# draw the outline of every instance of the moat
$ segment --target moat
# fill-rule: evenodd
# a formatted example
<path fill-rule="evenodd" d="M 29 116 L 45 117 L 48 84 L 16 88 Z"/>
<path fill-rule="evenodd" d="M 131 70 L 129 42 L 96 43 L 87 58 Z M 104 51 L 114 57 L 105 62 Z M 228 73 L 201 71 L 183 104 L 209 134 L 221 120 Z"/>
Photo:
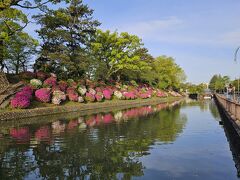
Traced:
<path fill-rule="evenodd" d="M 52 120 L 48 116 L 41 117 L 45 120 L 32 124 L 25 124 L 11 123 L 7 125 L 1 124 L 0 133 L 0 175 L 1 179 L 62 179 L 66 178 L 73 179 L 238 179 L 235 163 L 238 156 L 238 152 L 231 144 L 226 130 L 221 122 L 221 117 L 213 100 L 203 101 L 178 102 L 170 104 L 160 104 L 156 106 L 145 106 L 141 107 L 94 114 L 78 117 L 70 119 L 62 117 L 56 120 Z"/>

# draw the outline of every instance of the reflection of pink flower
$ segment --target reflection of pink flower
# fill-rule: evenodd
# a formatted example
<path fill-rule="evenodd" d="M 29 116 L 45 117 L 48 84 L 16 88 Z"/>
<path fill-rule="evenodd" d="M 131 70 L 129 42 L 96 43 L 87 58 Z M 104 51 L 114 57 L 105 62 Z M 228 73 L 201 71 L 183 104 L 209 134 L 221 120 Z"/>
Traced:
<path fill-rule="evenodd" d="M 102 115 L 99 114 L 95 116 L 95 118 L 96 124 L 100 124 L 102 121 Z"/>
<path fill-rule="evenodd" d="M 29 133 L 29 129 L 27 127 L 23 127 L 18 129 L 14 128 L 10 130 L 10 135 L 14 138 L 20 140 L 18 139 L 24 140 L 28 140 L 30 137 Z"/>
<path fill-rule="evenodd" d="M 67 127 L 68 129 L 72 129 L 78 126 L 78 120 L 73 120 L 69 122 Z"/>
<path fill-rule="evenodd" d="M 103 117 L 103 122 L 105 123 L 109 123 L 113 121 L 113 117 L 112 114 L 108 113 L 110 114 L 105 114 Z"/>
<path fill-rule="evenodd" d="M 41 140 L 50 139 L 50 130 L 48 126 L 42 126 L 44 127 L 40 127 L 35 133 L 35 137 L 37 140 Z"/>
<path fill-rule="evenodd" d="M 94 116 L 91 116 L 90 118 L 86 120 L 86 124 L 89 126 L 94 126 L 96 123 Z"/>

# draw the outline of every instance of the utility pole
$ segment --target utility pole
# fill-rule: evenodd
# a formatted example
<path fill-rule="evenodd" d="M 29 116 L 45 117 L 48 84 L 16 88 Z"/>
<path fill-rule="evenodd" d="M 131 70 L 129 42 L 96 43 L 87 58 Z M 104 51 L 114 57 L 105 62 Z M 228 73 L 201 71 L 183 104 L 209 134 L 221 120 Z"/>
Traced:
<path fill-rule="evenodd" d="M 240 45 L 236 50 L 234 54 L 234 60 L 237 64 L 237 55 L 240 48 Z M 238 101 L 239 97 L 239 87 L 240 89 L 239 85 L 240 87 L 239 82 L 240 77 L 238 75 L 238 87 L 237 98 Z"/>

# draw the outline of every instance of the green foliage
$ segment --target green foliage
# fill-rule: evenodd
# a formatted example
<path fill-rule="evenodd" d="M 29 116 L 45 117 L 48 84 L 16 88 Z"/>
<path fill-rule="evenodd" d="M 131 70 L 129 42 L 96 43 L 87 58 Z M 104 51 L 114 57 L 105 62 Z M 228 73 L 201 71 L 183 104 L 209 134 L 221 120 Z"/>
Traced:
<path fill-rule="evenodd" d="M 171 88 L 175 88 L 176 89 L 180 87 L 180 85 L 186 78 L 185 74 L 182 68 L 176 64 L 173 58 L 164 56 L 158 56 L 151 64 L 151 70 L 145 71 L 143 71 L 142 76 L 143 80 L 144 79 L 151 84 L 163 89 Z"/>
<path fill-rule="evenodd" d="M 203 83 L 197 85 L 193 84 L 186 84 L 186 87 L 185 87 L 189 94 L 200 94 L 204 93 L 204 90 L 207 89 L 207 85 Z"/>
<path fill-rule="evenodd" d="M 140 72 L 143 70 L 150 69 L 150 67 L 146 61 L 142 59 L 138 51 L 142 49 L 142 43 L 139 37 L 135 36 L 136 35 L 131 35 L 126 32 L 119 34 L 116 32 L 111 33 L 109 30 L 105 32 L 98 30 L 96 34 L 96 39 L 91 45 L 91 51 L 96 60 L 95 68 L 96 72 L 96 79 L 105 77 L 107 79 L 118 77 L 119 80 L 123 76 L 125 71 L 132 72 Z"/>
<path fill-rule="evenodd" d="M 4 59 L 5 69 L 6 67 L 8 71 L 12 71 L 16 74 L 20 73 L 18 72 L 21 71 L 25 71 L 27 70 L 27 66 L 29 63 L 30 59 L 32 56 L 32 55 L 36 53 L 36 48 L 38 45 L 38 41 L 29 36 L 27 33 L 21 32 L 16 35 L 12 35 L 6 43 L 6 45 L 4 50 L 5 56 L 4 54 Z"/>
<path fill-rule="evenodd" d="M 56 10 L 52 10 L 43 15 L 38 15 L 34 17 L 42 27 L 37 31 L 39 35 L 43 39 L 42 52 L 42 56 L 47 58 L 51 61 L 52 71 L 66 78 L 74 76 L 75 77 L 82 77 L 86 72 L 89 64 L 88 51 L 87 46 L 88 48 L 90 43 L 93 39 L 95 34 L 96 28 L 99 24 L 99 22 L 95 20 L 92 20 L 92 15 L 93 11 L 88 6 L 83 4 L 81 0 L 72 0 L 70 4 L 67 8 L 60 8 Z"/>
<path fill-rule="evenodd" d="M 209 89 L 216 91 L 223 91 L 225 89 L 226 85 L 228 85 L 230 82 L 230 78 L 227 76 L 223 76 L 223 77 L 220 75 L 214 75 L 211 79 L 209 83 Z"/>

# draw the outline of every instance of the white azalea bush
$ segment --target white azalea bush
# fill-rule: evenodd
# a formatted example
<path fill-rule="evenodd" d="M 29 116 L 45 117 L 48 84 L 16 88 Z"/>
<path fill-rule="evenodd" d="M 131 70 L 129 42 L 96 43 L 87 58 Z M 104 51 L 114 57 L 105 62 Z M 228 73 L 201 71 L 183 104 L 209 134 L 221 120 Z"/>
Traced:
<path fill-rule="evenodd" d="M 117 91 L 114 91 L 114 96 L 118 98 L 118 99 L 122 99 L 123 98 L 123 94 L 119 91 L 115 90 Z"/>
<path fill-rule="evenodd" d="M 58 105 L 62 102 L 66 100 L 66 94 L 63 92 L 59 90 L 57 90 L 53 92 L 52 101 L 53 104 Z"/>
<path fill-rule="evenodd" d="M 31 81 L 30 79 L 30 83 L 33 87 L 37 88 L 40 88 L 42 85 L 43 84 L 41 80 L 37 79 L 32 79 Z"/>
<path fill-rule="evenodd" d="M 88 89 L 84 86 L 79 86 L 78 88 L 78 92 L 83 96 L 86 94 L 87 90 Z"/>

